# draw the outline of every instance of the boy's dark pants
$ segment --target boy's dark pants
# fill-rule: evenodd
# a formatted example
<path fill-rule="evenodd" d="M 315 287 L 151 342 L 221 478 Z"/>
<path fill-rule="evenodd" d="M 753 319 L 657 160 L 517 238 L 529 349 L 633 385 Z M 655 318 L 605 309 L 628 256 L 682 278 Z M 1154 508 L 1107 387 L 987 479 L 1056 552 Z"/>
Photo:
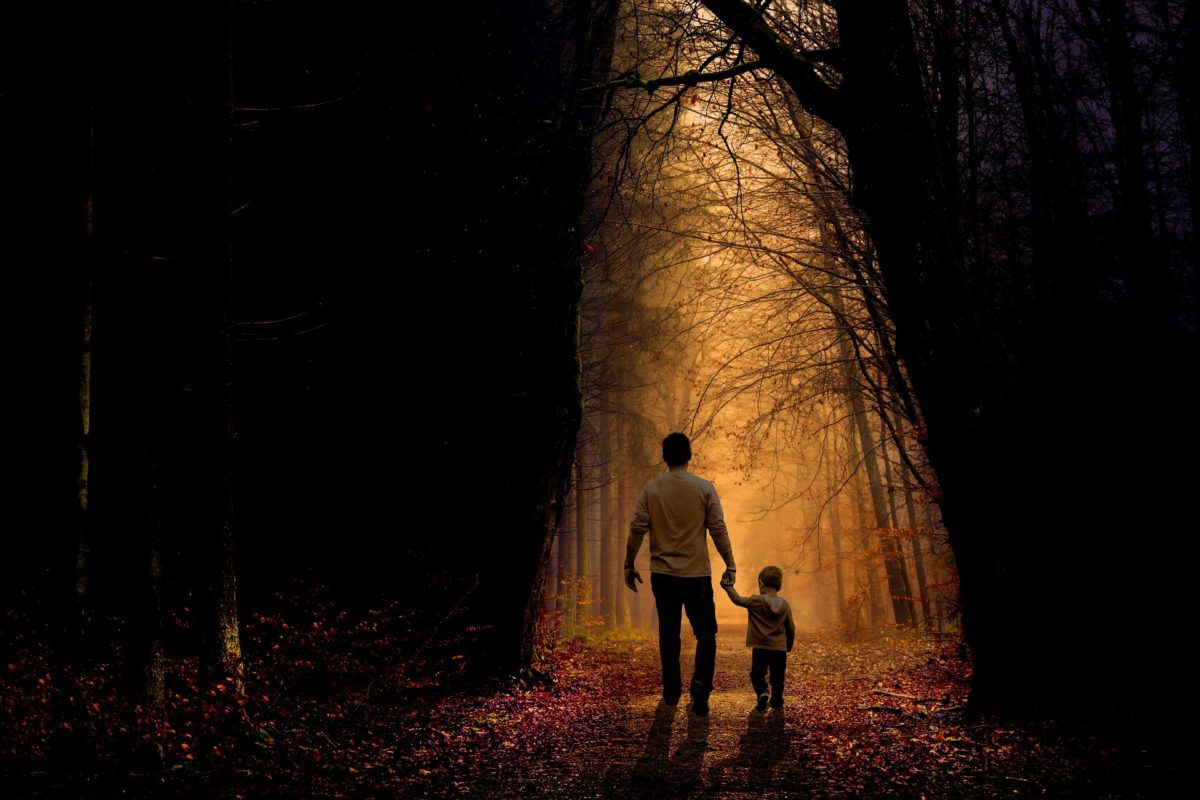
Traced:
<path fill-rule="evenodd" d="M 752 648 L 752 664 L 750 674 L 751 681 L 756 695 L 761 695 L 766 692 L 768 684 L 766 678 L 769 669 L 770 677 L 771 696 L 770 702 L 773 707 L 781 707 L 783 703 L 783 697 L 784 675 L 786 667 L 786 652 L 782 651 L 759 648 Z"/>
<path fill-rule="evenodd" d="M 681 690 L 680 652 L 681 648 L 680 631 L 683 611 L 685 611 L 697 641 L 693 675 L 689 690 L 694 699 L 707 700 L 711 692 L 715 665 L 717 627 L 711 577 L 683 577 L 651 572 L 651 585 L 659 620 L 659 647 L 662 666 L 663 694 L 665 700 L 677 701 Z"/>

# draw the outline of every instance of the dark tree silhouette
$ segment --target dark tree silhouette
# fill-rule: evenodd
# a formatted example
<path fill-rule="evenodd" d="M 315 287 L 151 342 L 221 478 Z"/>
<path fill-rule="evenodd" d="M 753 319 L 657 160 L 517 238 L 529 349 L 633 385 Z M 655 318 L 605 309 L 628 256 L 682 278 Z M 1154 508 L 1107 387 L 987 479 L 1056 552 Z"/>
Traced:
<path fill-rule="evenodd" d="M 21 199 L 7 253 L 25 259 L 16 293 L 27 298 L 28 330 L 46 329 L 14 365 L 14 375 L 29 386 L 29 430 L 50 432 L 16 451 L 28 468 L 16 488 L 53 536 L 24 540 L 5 565 L 6 589 L 52 600 L 66 651 L 79 631 L 77 597 L 98 605 L 155 662 L 163 613 L 187 613 L 186 634 L 166 643 L 175 655 L 203 655 L 215 675 L 239 676 L 238 600 L 260 606 L 292 577 L 323 581 L 356 603 L 381 594 L 407 599 L 433 625 L 457 608 L 443 635 L 471 652 L 466 664 L 482 673 L 513 673 L 529 661 L 545 566 L 568 480 L 581 408 L 578 377 L 579 221 L 588 185 L 591 138 L 601 100 L 576 91 L 606 73 L 615 19 L 613 3 L 476 4 L 470 11 L 325 2 L 292 4 L 218 2 L 120 6 L 57 22 L 30 4 L 7 29 L 3 103 L 14 144 L 8 194 Z M 107 628 L 96 632 L 107 649 L 118 639 Z M 63 53 L 51 64 L 38 53 Z"/>

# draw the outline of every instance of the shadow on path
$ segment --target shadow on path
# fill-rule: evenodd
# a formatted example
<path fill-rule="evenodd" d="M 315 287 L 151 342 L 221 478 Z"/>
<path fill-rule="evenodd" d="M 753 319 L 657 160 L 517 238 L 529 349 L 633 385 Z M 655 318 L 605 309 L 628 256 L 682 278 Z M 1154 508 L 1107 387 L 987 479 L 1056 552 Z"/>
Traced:
<path fill-rule="evenodd" d="M 659 702 L 642 752 L 629 773 L 617 765 L 611 766 L 605 775 L 604 796 L 607 800 L 637 797 L 645 800 L 648 789 L 655 799 L 697 796 L 703 791 L 702 772 L 704 755 L 709 745 L 709 718 L 690 713 L 677 706 L 669 706 Z M 676 716 L 680 713 L 687 713 L 686 735 L 671 753 L 672 733 Z"/>
<path fill-rule="evenodd" d="M 782 711 L 761 712 L 753 709 L 747 715 L 745 732 L 739 737 L 739 748 L 736 755 L 712 765 L 708 771 L 707 782 L 709 791 L 716 792 L 732 790 L 743 791 L 760 791 L 778 788 L 772 778 L 773 768 L 782 761 L 788 752 L 788 740 Z"/>

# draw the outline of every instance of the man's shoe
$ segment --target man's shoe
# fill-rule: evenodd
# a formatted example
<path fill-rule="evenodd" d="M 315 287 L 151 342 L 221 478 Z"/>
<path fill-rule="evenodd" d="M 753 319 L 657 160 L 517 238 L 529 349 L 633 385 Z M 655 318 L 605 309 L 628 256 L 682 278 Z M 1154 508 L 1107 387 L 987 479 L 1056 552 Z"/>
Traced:
<path fill-rule="evenodd" d="M 677 705 L 679 701 L 680 697 L 679 695 L 672 696 L 663 695 L 662 701 L 665 705 L 673 707 Z"/>
<path fill-rule="evenodd" d="M 699 716 L 707 716 L 709 712 L 708 700 L 706 699 L 693 698 L 692 707 L 692 712 Z"/>
<path fill-rule="evenodd" d="M 758 696 L 755 708 L 757 711 L 762 712 L 766 710 L 768 705 L 769 695 L 764 692 Z"/>

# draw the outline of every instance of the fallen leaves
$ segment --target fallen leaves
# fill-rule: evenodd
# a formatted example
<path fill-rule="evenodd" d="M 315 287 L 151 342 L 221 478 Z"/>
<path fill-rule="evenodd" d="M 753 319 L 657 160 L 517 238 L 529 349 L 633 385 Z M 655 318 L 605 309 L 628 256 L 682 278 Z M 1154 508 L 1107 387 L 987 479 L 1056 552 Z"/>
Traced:
<path fill-rule="evenodd" d="M 469 685 L 460 681 L 453 651 L 410 662 L 412 639 L 425 639 L 399 608 L 380 608 L 354 619 L 319 596 L 294 598 L 281 612 L 255 614 L 246 627 L 247 695 L 224 682 L 204 683 L 193 659 L 168 662 L 167 715 L 155 731 L 126 728 L 113 671 L 103 665 L 73 688 L 35 648 L 14 653 L 0 682 L 2 778 L 43 769 L 52 737 L 66 726 L 94 731 L 98 748 L 147 735 L 163 749 L 167 770 L 130 774 L 125 788 L 141 798 L 179 796 L 204 785 L 206 796 L 403 797 L 645 797 L 645 781 L 653 781 L 655 800 L 692 793 L 708 796 L 929 797 L 1136 796 L 1154 781 L 1185 781 L 1185 774 L 1150 770 L 1152 755 L 1106 732 L 1049 723 L 1018 725 L 966 720 L 963 713 L 971 664 L 957 655 L 956 642 L 899 633 L 854 643 L 816 637 L 802 638 L 789 658 L 785 711 L 756 713 L 746 674 L 750 660 L 737 631 L 721 631 L 711 715 L 701 723 L 682 706 L 661 719 L 658 653 L 653 637 L 550 643 L 532 679 Z M 72 708 L 83 717 L 59 718 Z"/>

